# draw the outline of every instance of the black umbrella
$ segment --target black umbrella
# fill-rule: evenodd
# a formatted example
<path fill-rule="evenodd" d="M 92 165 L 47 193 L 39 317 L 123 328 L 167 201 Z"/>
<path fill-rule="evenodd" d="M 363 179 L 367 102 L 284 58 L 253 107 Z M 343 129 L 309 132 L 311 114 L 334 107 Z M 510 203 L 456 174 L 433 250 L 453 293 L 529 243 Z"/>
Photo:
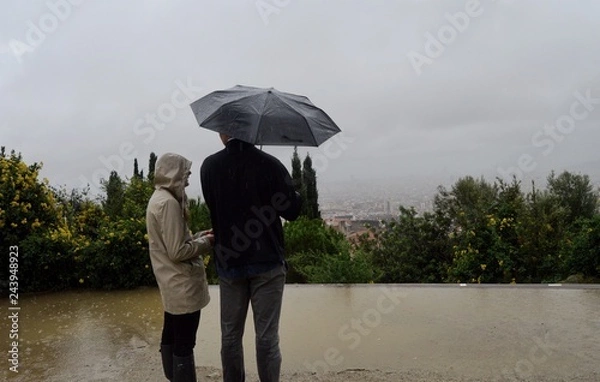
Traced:
<path fill-rule="evenodd" d="M 200 126 L 257 145 L 317 146 L 341 131 L 330 117 L 322 110 L 311 103 L 308 97 L 281 92 L 273 88 L 266 89 L 238 85 L 232 88 L 213 92 L 197 100 L 190 105 Z"/>

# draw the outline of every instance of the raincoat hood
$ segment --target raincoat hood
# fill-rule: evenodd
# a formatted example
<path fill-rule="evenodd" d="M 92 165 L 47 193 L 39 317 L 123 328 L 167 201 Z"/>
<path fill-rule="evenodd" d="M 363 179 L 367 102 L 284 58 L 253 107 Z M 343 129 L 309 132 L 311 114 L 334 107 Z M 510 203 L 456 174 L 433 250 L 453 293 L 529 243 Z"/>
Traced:
<path fill-rule="evenodd" d="M 157 161 L 155 167 L 154 180 L 155 190 L 164 189 L 168 191 L 181 203 L 185 198 L 185 192 L 187 173 L 191 170 L 192 162 L 180 155 L 172 153 L 164 153 Z"/>

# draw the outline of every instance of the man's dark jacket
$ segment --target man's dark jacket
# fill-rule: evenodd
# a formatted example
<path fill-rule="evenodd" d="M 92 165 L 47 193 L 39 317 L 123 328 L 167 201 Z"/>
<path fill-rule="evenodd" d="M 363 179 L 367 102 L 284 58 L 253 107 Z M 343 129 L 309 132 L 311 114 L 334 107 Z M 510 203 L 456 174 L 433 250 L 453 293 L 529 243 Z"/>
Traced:
<path fill-rule="evenodd" d="M 292 180 L 287 170 L 279 160 L 272 156 L 259 150 L 251 144 L 234 139 L 229 141 L 224 149 L 206 158 L 201 167 L 201 179 L 203 195 L 209 209 L 215 236 L 215 252 L 218 270 L 225 270 L 249 266 L 257 266 L 282 263 L 284 259 L 284 246 L 283 231 L 280 217 L 291 221 L 298 217 L 301 205 L 299 194 L 295 191 Z"/>

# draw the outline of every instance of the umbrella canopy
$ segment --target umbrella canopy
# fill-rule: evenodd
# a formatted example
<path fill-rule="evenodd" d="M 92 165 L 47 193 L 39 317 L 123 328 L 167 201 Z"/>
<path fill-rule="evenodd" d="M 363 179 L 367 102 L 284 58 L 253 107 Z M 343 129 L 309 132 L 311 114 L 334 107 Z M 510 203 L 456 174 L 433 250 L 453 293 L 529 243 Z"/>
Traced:
<path fill-rule="evenodd" d="M 324 111 L 312 104 L 307 97 L 281 92 L 273 88 L 259 88 L 238 85 L 232 88 L 213 92 L 193 102 L 191 107 L 200 126 L 257 145 L 312 146 L 318 146 L 341 130 Z"/>

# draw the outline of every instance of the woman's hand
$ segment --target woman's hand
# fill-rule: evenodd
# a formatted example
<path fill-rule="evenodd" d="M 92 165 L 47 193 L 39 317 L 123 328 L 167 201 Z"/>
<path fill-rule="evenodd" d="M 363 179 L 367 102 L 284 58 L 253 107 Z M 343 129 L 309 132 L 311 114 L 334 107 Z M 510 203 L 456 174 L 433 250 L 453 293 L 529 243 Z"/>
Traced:
<path fill-rule="evenodd" d="M 193 235 L 194 240 L 200 239 L 201 238 L 207 238 L 211 246 L 214 246 L 214 234 L 212 228 L 208 230 L 200 231 Z"/>

